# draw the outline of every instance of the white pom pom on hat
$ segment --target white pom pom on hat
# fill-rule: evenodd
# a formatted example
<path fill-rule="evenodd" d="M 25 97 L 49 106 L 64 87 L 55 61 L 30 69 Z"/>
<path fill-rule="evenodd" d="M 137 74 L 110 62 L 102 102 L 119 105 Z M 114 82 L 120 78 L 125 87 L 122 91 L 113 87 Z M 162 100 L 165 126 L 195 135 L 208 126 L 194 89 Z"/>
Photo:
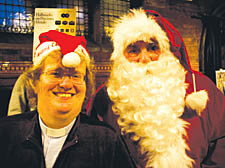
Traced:
<path fill-rule="evenodd" d="M 79 65 L 81 61 L 81 57 L 79 56 L 83 55 L 84 56 L 86 61 L 90 61 L 89 55 L 87 50 L 86 47 L 86 41 L 84 37 L 82 36 L 73 36 L 63 33 L 59 32 L 55 30 L 50 30 L 50 31 L 40 34 L 39 38 L 40 42 L 35 51 L 33 58 L 33 63 L 35 66 L 40 64 L 45 57 L 53 51 L 60 50 L 62 51 L 63 57 L 62 62 L 63 66 L 71 68 L 71 67 L 75 67 Z"/>
<path fill-rule="evenodd" d="M 80 58 L 80 57 L 77 53 L 71 52 L 65 55 L 64 56 L 62 60 L 62 64 L 66 67 L 75 67 L 79 65 L 81 61 Z"/>

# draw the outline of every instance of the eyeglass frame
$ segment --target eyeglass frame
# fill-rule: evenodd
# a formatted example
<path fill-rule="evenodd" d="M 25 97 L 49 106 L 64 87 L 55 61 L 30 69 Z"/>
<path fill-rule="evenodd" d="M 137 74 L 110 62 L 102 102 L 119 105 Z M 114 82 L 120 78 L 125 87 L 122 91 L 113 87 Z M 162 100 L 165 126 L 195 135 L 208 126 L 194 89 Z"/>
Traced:
<path fill-rule="evenodd" d="M 66 76 L 70 78 L 68 79 L 71 79 L 74 84 L 84 84 L 84 83 L 86 80 L 86 75 L 83 75 L 85 74 L 75 72 L 71 73 L 66 73 L 61 70 L 62 71 L 58 70 L 52 70 L 44 72 L 40 73 L 45 75 L 54 82 L 61 82 Z M 76 77 L 78 78 L 75 78 Z"/>

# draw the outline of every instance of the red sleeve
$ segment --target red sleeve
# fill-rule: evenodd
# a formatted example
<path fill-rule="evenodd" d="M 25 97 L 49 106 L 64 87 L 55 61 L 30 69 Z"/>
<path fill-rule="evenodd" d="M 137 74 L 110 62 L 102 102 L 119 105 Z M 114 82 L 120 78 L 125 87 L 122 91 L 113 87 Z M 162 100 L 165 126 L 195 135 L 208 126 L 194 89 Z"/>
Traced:
<path fill-rule="evenodd" d="M 197 91 L 205 89 L 208 93 L 208 95 L 209 99 L 206 107 L 201 116 L 203 120 L 205 127 L 208 131 L 208 140 L 211 141 L 222 137 L 225 136 L 225 97 L 224 95 L 209 78 L 197 72 L 195 74 Z"/>

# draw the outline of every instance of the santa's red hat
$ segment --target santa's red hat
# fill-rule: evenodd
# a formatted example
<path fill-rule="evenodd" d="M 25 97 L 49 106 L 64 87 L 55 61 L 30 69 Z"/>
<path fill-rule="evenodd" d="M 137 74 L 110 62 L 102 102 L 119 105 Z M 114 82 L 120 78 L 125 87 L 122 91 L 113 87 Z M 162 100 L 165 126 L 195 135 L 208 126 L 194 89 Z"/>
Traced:
<path fill-rule="evenodd" d="M 50 30 L 50 31 L 40 34 L 39 39 L 40 43 L 37 47 L 34 54 L 33 58 L 33 62 L 34 66 L 36 66 L 40 64 L 45 57 L 49 55 L 52 51 L 60 50 L 61 51 L 63 55 L 62 62 L 63 66 L 68 67 L 74 67 L 80 64 L 80 63 L 83 58 L 88 65 L 90 61 L 90 58 L 88 52 L 86 48 L 86 41 L 84 37 L 82 36 L 73 36 L 63 33 L 59 32 L 55 30 Z"/>

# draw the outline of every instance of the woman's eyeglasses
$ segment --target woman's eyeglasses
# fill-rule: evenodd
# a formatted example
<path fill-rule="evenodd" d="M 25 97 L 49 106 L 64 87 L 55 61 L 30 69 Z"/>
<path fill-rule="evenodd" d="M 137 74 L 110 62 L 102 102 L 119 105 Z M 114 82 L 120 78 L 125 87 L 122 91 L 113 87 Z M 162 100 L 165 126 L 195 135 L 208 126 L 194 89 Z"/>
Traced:
<path fill-rule="evenodd" d="M 72 83 L 79 84 L 83 84 L 85 80 L 84 78 L 85 76 L 83 74 L 74 72 L 72 73 L 73 72 L 69 73 L 66 73 L 58 71 L 46 71 L 48 72 L 43 72 L 43 74 L 47 76 L 50 79 L 55 82 L 59 82 L 60 81 L 65 77 L 67 76 L 68 77 L 74 82 Z"/>

